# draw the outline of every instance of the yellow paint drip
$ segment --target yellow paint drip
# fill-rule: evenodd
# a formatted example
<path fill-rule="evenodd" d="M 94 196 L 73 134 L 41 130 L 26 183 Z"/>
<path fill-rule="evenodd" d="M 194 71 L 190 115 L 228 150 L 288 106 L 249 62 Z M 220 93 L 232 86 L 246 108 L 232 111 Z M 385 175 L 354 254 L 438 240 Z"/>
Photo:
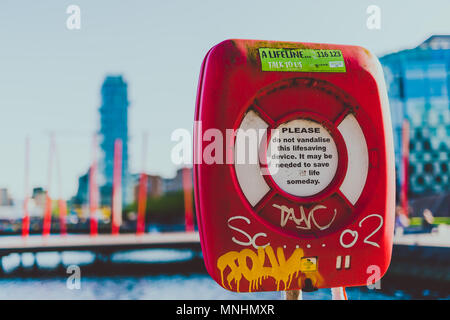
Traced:
<path fill-rule="evenodd" d="M 277 290 L 281 290 L 280 286 L 283 285 L 283 289 L 286 290 L 290 287 L 293 279 L 298 277 L 301 272 L 302 264 L 301 260 L 304 255 L 302 248 L 296 248 L 286 261 L 283 248 L 279 247 L 276 250 L 276 254 L 270 245 L 264 248 L 260 248 L 256 251 L 247 248 L 240 251 L 231 251 L 224 254 L 217 259 L 217 266 L 220 271 L 222 286 L 232 289 L 232 282 L 236 281 L 236 291 L 239 291 L 239 285 L 242 278 L 245 278 L 249 283 L 249 292 L 256 290 L 262 285 L 262 281 L 270 277 L 276 281 Z M 319 274 L 314 275 L 308 274 L 308 277 L 315 279 L 321 279 Z M 224 273 L 227 268 L 231 270 L 226 277 L 226 283 L 225 285 Z M 265 266 L 267 257 L 270 267 Z"/>

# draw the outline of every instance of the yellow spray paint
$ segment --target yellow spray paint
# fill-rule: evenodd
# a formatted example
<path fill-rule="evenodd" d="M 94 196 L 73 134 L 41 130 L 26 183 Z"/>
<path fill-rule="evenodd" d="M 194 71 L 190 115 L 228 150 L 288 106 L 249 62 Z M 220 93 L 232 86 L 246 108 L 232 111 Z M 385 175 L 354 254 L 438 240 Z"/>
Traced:
<path fill-rule="evenodd" d="M 301 260 L 304 255 L 302 248 L 296 248 L 286 261 L 283 248 L 279 247 L 276 250 L 276 255 L 271 245 L 264 248 L 260 248 L 256 251 L 247 248 L 240 251 L 231 251 L 224 254 L 217 259 L 217 266 L 220 271 L 222 286 L 232 288 L 232 281 L 236 282 L 236 291 L 239 291 L 239 285 L 242 278 L 246 279 L 249 283 L 249 292 L 258 289 L 264 279 L 270 277 L 274 279 L 278 290 L 280 290 L 280 284 L 283 283 L 284 290 L 290 287 L 292 280 L 298 277 L 302 269 L 302 264 Z M 312 274 L 308 274 L 308 278 L 313 278 L 314 281 L 320 280 L 321 278 L 317 271 Z M 226 278 L 227 285 L 225 285 L 224 273 L 228 266 L 230 270 Z M 266 257 L 270 266 L 266 266 Z M 299 284 L 301 283 L 301 279 L 299 279 Z"/>

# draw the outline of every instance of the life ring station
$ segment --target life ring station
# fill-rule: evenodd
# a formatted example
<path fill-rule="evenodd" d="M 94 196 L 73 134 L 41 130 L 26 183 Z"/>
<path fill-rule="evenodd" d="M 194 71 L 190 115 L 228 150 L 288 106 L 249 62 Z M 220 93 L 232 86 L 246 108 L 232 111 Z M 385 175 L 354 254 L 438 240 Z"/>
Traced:
<path fill-rule="evenodd" d="M 195 130 L 194 154 L 198 156 L 212 149 L 205 138 L 209 129 L 220 133 L 225 139 L 214 152 L 224 154 L 230 161 L 215 163 L 195 160 L 194 169 L 195 200 L 202 248 L 207 270 L 216 282 L 228 290 L 242 292 L 328 288 L 365 285 L 375 265 L 380 278 L 386 271 L 390 262 L 393 238 L 395 197 L 394 153 L 389 108 L 383 74 L 377 58 L 364 48 L 355 46 L 308 43 L 245 40 L 227 40 L 215 46 L 207 53 L 201 68 L 195 119 L 202 127 Z"/>

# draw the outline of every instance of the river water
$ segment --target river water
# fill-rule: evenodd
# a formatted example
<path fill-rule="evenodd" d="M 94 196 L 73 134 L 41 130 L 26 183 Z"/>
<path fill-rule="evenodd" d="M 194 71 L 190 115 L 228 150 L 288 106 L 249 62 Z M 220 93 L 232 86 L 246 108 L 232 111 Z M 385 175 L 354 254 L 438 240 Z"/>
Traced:
<path fill-rule="evenodd" d="M 92 268 L 94 257 L 91 253 L 40 253 L 35 258 L 31 254 L 17 255 L 12 255 L 3 258 L 2 262 L 5 274 L 0 280 L 0 299 L 179 299 L 222 299 L 226 300 L 281 299 L 281 294 L 277 292 L 247 293 L 235 293 L 224 289 L 217 284 L 202 270 L 169 268 L 170 264 L 185 261 L 189 261 L 194 253 L 187 251 L 165 250 L 142 250 L 131 252 L 115 254 L 108 263 L 99 268 Z M 434 298 L 430 292 L 411 293 L 400 290 L 371 290 L 365 288 L 347 288 L 348 297 L 352 300 L 399 299 L 448 298 L 440 296 Z M 315 292 L 302 294 L 304 299 L 331 299 L 330 289 L 321 289 Z M 78 266 L 80 273 L 79 287 L 73 285 L 72 273 L 68 272 L 68 266 Z M 149 266 L 152 271 L 146 274 L 141 271 Z M 160 264 L 167 260 L 169 264 Z M 33 264 L 38 268 L 32 269 Z"/>

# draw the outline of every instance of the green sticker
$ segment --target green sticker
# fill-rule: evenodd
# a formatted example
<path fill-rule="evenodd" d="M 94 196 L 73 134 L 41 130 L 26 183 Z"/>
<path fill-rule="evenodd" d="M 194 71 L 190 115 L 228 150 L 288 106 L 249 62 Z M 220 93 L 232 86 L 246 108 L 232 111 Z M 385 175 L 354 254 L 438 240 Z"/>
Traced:
<path fill-rule="evenodd" d="M 345 63 L 341 50 L 317 49 L 294 49 L 272 48 L 259 48 L 259 52 L 262 66 L 262 71 L 276 71 L 299 72 L 346 72 Z"/>

